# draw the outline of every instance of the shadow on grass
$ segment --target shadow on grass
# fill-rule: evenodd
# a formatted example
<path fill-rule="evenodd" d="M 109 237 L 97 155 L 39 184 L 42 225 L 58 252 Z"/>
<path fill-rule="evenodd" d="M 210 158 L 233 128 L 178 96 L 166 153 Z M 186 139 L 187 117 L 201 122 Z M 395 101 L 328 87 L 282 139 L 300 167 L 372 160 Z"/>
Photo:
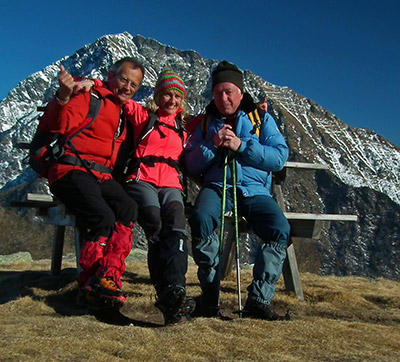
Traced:
<path fill-rule="evenodd" d="M 138 320 L 127 317 L 118 310 L 112 309 L 97 311 L 92 311 L 90 314 L 94 316 L 98 321 L 108 324 L 112 325 L 125 326 L 135 326 L 149 328 L 157 328 L 164 327 L 164 325 L 148 322 Z"/>
<path fill-rule="evenodd" d="M 63 288 L 72 282 L 76 279 L 76 269 L 64 269 L 59 276 L 52 276 L 49 271 L 0 271 L 0 282 L 1 288 L 0 305 L 16 299 L 26 296 L 34 296 L 34 289 L 40 289 L 48 292 L 62 288 Z"/>
<path fill-rule="evenodd" d="M 122 326 L 135 326 L 151 328 L 156 328 L 164 326 L 159 324 L 133 319 L 122 314 L 119 310 L 113 309 L 107 309 L 99 311 L 91 311 L 78 299 L 78 285 L 76 279 L 76 268 L 68 268 L 62 270 L 58 276 L 54 276 L 48 271 L 5 271 L 0 272 L 0 281 L 1 289 L 0 304 L 4 304 L 11 301 L 27 296 L 31 297 L 33 300 L 43 302 L 54 310 L 58 314 L 62 316 L 73 316 L 92 315 L 98 320 L 104 323 Z M 140 283 L 151 284 L 150 279 L 141 277 L 134 273 L 126 272 L 123 277 L 130 283 Z M 141 293 L 134 293 L 130 292 L 128 296 L 141 296 Z"/>

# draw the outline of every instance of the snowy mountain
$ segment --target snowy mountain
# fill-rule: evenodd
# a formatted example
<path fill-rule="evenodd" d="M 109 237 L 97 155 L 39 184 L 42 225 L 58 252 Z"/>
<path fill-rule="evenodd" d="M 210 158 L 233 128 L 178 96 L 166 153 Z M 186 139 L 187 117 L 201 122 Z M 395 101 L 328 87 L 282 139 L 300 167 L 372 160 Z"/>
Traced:
<path fill-rule="evenodd" d="M 300 95 L 288 88 L 271 84 L 249 71 L 245 71 L 245 88 L 257 100 L 267 94 L 269 105 L 269 111 L 278 123 L 289 145 L 291 161 L 323 163 L 329 165 L 329 172 L 321 171 L 295 175 L 287 180 L 284 189 L 288 211 L 358 214 L 358 223 L 332 223 L 320 240 L 297 240 L 296 251 L 303 259 L 305 264 L 310 263 L 324 274 L 382 276 L 400 280 L 400 268 L 397 262 L 400 252 L 399 240 L 400 236 L 400 149 L 381 136 L 369 130 L 352 128 L 311 100 Z M 30 141 L 36 126 L 37 106 L 49 101 L 55 93 L 60 63 L 73 75 L 105 79 L 110 64 L 125 56 L 134 56 L 142 61 L 146 69 L 143 86 L 135 96 L 136 101 L 143 102 L 151 96 L 158 73 L 168 67 L 180 74 L 186 83 L 188 91 L 188 103 L 191 113 L 196 114 L 203 110 L 211 98 L 210 73 L 217 61 L 204 59 L 194 51 L 183 51 L 161 44 L 154 40 L 125 33 L 105 36 L 27 78 L 9 93 L 8 97 L 0 102 L 0 160 L 2 171 L 0 178 L 0 192 L 8 195 L 4 200 L 5 207 L 15 189 L 30 187 L 36 176 L 23 161 L 27 153 L 14 147 L 17 140 Z"/>

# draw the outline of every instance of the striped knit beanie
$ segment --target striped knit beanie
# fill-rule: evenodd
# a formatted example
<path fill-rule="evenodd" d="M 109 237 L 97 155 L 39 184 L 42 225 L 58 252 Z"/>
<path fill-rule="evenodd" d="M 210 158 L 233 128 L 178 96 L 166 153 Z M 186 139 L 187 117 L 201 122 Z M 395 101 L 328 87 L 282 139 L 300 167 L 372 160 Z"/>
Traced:
<path fill-rule="evenodd" d="M 171 89 L 180 92 L 182 95 L 183 99 L 185 99 L 186 95 L 184 82 L 182 80 L 178 75 L 170 70 L 166 70 L 161 73 L 158 78 L 154 91 L 154 99 L 157 99 L 158 96 Z"/>

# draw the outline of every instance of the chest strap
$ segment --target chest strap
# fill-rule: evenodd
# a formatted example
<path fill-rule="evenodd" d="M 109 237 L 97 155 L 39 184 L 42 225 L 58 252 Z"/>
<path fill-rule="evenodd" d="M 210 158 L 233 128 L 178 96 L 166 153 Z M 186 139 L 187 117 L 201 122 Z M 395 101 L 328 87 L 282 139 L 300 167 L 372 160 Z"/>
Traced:
<path fill-rule="evenodd" d="M 160 156 L 144 156 L 146 157 L 134 159 L 133 163 L 134 163 L 136 167 L 138 167 L 140 163 L 144 164 L 150 167 L 154 167 L 156 162 L 157 163 L 165 163 L 174 168 L 175 168 L 179 173 L 181 169 L 179 161 L 175 160 L 171 158 L 167 158 Z"/>

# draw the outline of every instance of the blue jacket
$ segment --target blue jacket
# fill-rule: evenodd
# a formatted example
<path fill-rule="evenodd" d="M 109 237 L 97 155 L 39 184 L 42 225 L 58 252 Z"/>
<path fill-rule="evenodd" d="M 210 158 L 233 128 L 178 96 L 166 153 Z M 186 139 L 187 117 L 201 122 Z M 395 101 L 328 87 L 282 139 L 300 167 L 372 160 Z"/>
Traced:
<path fill-rule="evenodd" d="M 281 170 L 288 159 L 288 148 L 281 133 L 280 133 L 274 120 L 268 113 L 264 113 L 260 133 L 260 138 L 252 132 L 253 126 L 248 116 L 243 110 L 239 110 L 236 121 L 236 135 L 243 141 L 236 155 L 237 165 L 237 186 L 245 197 L 260 195 L 270 195 L 272 172 Z M 186 168 L 189 175 L 195 178 L 201 178 L 203 186 L 217 185 L 222 187 L 223 177 L 222 161 L 223 155 L 223 148 L 216 147 L 213 143 L 214 136 L 224 123 L 220 116 L 210 114 L 205 137 L 201 128 L 201 121 L 197 126 L 192 135 L 183 154 Z M 227 174 L 227 186 L 232 187 L 232 175 L 229 167 Z"/>

